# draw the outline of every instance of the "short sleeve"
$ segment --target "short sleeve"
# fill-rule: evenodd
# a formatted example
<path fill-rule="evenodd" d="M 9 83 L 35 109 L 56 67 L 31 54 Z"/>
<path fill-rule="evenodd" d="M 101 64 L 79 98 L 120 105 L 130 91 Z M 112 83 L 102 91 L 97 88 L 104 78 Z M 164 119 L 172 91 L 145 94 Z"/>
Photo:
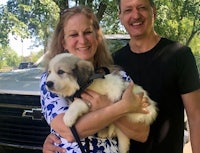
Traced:
<path fill-rule="evenodd" d="M 196 90 L 200 88 L 200 84 L 198 71 L 194 56 L 193 55 L 190 48 L 186 47 L 185 47 L 178 51 L 177 57 L 178 73 L 179 75 L 178 79 L 179 89 L 182 94 L 188 93 L 192 91 Z"/>

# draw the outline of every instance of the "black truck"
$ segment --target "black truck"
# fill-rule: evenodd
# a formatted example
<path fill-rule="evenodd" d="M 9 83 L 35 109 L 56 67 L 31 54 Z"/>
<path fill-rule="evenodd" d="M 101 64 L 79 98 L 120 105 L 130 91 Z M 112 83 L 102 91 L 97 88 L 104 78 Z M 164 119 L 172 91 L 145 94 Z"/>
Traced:
<path fill-rule="evenodd" d="M 40 68 L 32 68 L 30 69 L 20 69 L 9 72 L 0 73 L 0 153 L 19 153 L 17 152 L 24 153 L 42 153 L 42 146 L 46 137 L 50 132 L 49 126 L 46 122 L 41 111 L 40 101 L 39 86 L 39 81 L 41 74 L 44 71 Z"/>

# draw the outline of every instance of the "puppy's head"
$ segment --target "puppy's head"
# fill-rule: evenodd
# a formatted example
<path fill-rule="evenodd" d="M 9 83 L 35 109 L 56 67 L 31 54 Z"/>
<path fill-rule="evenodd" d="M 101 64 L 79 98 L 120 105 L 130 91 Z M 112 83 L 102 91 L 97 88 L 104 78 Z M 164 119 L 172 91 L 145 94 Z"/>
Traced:
<path fill-rule="evenodd" d="M 88 81 L 90 76 L 94 73 L 94 69 L 93 65 L 89 62 L 84 60 L 82 60 L 71 54 L 67 53 L 57 54 L 54 58 L 53 57 L 50 61 L 48 67 L 48 74 L 46 82 L 47 89 L 52 92 L 65 97 L 68 96 L 72 96 L 76 91 L 80 89 L 80 86 Z"/>

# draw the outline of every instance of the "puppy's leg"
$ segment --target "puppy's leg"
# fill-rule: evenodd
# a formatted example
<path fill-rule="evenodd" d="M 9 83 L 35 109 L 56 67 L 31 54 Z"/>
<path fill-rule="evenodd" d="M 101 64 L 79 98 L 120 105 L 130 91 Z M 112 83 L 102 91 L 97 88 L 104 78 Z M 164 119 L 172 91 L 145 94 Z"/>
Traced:
<path fill-rule="evenodd" d="M 107 138 L 110 137 L 108 138 L 116 137 L 116 130 L 115 132 L 116 127 L 112 124 L 107 127 L 98 132 L 98 137 L 103 138 Z"/>
<path fill-rule="evenodd" d="M 110 124 L 112 125 L 109 125 L 108 132 L 108 136 L 111 137 L 116 137 L 117 136 L 116 129 L 117 129 L 115 125 L 114 124 Z"/>
<path fill-rule="evenodd" d="M 128 153 L 130 144 L 130 139 L 122 132 L 117 128 L 116 129 L 116 130 L 118 141 L 119 152 L 122 153 Z"/>
<path fill-rule="evenodd" d="M 63 118 L 65 124 L 69 127 L 72 127 L 70 126 L 74 125 L 78 118 L 89 111 L 89 108 L 87 104 L 80 99 L 75 100 L 71 105 L 70 105 Z"/>
<path fill-rule="evenodd" d="M 104 138 L 108 138 L 108 127 L 107 127 L 103 129 L 98 132 L 98 137 L 102 138 L 106 139 Z"/>

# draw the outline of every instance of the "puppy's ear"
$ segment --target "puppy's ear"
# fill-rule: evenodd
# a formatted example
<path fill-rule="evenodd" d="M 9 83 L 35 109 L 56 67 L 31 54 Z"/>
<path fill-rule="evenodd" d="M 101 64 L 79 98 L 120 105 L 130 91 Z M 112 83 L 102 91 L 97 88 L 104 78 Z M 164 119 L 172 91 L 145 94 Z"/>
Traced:
<path fill-rule="evenodd" d="M 94 71 L 94 67 L 93 67 L 92 63 L 91 63 L 88 61 L 83 60 L 79 60 L 76 64 L 75 69 L 73 71 L 76 77 L 77 77 L 77 81 L 79 85 L 83 85 L 83 84 L 87 83 L 87 82 L 89 79 L 92 74 L 93 76 Z"/>

